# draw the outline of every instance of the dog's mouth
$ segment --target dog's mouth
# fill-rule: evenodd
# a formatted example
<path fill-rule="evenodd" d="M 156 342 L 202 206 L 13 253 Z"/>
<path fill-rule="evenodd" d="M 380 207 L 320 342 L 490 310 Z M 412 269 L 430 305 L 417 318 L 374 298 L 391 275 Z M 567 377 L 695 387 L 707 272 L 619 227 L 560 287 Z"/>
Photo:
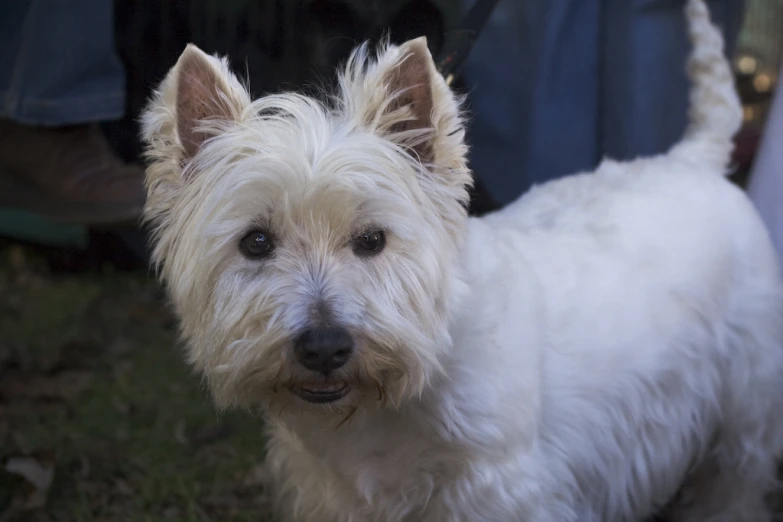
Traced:
<path fill-rule="evenodd" d="M 300 398 L 307 402 L 315 404 L 326 404 L 334 402 L 346 396 L 350 390 L 350 386 L 346 383 L 327 384 L 309 384 L 305 386 L 295 387 L 292 391 Z"/>

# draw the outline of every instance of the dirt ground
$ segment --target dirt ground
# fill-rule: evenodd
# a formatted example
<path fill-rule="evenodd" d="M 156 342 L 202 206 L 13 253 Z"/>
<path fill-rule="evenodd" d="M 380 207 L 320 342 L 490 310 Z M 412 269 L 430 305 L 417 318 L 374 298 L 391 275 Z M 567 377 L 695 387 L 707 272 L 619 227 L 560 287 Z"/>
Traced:
<path fill-rule="evenodd" d="M 217 415 L 205 392 L 184 363 L 176 338 L 176 326 L 153 279 L 145 271 L 52 275 L 37 258 L 21 246 L 0 247 L 0 476 L 0 522 L 77 521 L 264 521 L 267 501 L 263 486 L 263 438 L 260 420 L 245 412 Z"/>

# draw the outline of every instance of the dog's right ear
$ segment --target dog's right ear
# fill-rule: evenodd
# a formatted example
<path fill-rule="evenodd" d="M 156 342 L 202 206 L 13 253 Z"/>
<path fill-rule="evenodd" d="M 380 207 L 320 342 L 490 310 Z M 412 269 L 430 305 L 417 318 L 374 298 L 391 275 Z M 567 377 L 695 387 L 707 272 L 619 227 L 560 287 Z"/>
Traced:
<path fill-rule="evenodd" d="M 169 145 L 177 145 L 179 150 L 167 150 L 167 153 L 177 152 L 180 160 L 188 160 L 194 156 L 211 134 L 216 134 L 214 123 L 239 122 L 245 109 L 250 103 L 249 94 L 229 68 L 226 60 L 206 54 L 193 44 L 189 44 L 164 80 L 143 117 L 144 140 L 152 147 L 160 146 L 163 139 Z"/>
<path fill-rule="evenodd" d="M 166 215 L 174 204 L 177 196 L 190 177 L 187 167 L 209 139 L 234 124 L 242 121 L 251 103 L 250 96 L 247 90 L 229 69 L 227 60 L 208 55 L 192 44 L 187 46 L 175 65 L 169 72 L 142 115 L 142 137 L 146 145 L 146 158 L 148 162 L 146 181 L 148 192 L 146 211 L 146 220 L 157 220 Z"/>
<path fill-rule="evenodd" d="M 173 179 L 181 177 L 183 168 L 199 151 L 209 138 L 219 133 L 229 124 L 241 121 L 244 112 L 251 102 L 248 92 L 230 70 L 226 60 L 206 54 L 194 45 L 190 44 L 186 48 L 153 97 L 142 117 L 142 136 L 147 145 L 147 156 L 153 168 L 148 169 L 148 184 L 162 182 L 155 177 L 164 177 L 169 182 L 180 181 Z"/>
<path fill-rule="evenodd" d="M 186 159 L 194 156 L 209 136 L 209 132 L 199 128 L 202 124 L 212 121 L 234 122 L 239 120 L 244 109 L 250 102 L 247 92 L 239 83 L 236 78 L 229 70 L 226 62 L 207 55 L 192 44 L 187 46 L 173 70 L 176 80 L 176 131 Z"/>

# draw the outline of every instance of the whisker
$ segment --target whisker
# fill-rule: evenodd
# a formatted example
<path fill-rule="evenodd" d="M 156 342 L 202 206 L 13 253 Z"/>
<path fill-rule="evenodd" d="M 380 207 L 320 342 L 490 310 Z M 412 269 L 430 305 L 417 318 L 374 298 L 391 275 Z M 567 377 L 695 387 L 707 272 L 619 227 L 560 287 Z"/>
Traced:
<path fill-rule="evenodd" d="M 274 378 L 273 379 L 273 392 L 277 394 L 278 390 L 284 366 L 283 364 L 280 364 L 277 372 Z"/>
<path fill-rule="evenodd" d="M 358 408 L 357 406 L 353 406 L 350 410 L 347 416 L 346 416 L 339 422 L 335 428 L 336 431 L 338 429 L 344 424 L 354 415 Z"/>

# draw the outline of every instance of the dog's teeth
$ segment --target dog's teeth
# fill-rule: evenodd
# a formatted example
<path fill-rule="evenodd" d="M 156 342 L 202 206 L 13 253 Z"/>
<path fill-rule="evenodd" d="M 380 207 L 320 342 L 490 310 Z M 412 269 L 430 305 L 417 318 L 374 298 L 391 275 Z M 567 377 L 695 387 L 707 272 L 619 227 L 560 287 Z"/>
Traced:
<path fill-rule="evenodd" d="M 341 390 L 345 386 L 342 384 L 317 384 L 313 385 L 307 386 L 307 389 L 311 391 L 324 393 L 333 392 Z"/>

